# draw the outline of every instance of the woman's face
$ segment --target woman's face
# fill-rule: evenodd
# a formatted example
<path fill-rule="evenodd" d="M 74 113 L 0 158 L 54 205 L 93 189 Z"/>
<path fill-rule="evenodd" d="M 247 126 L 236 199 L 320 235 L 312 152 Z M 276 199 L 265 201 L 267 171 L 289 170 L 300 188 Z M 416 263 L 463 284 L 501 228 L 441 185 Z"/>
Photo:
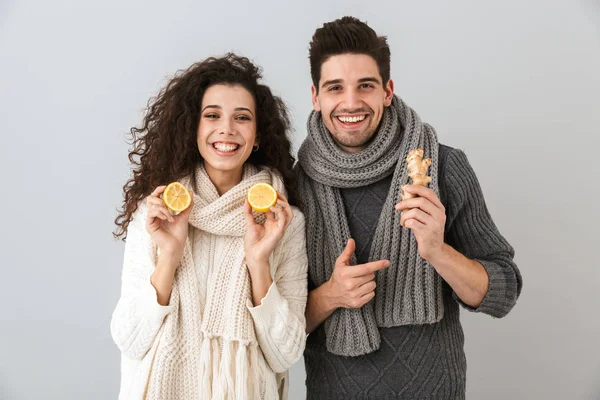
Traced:
<path fill-rule="evenodd" d="M 204 161 L 205 168 L 211 179 L 226 180 L 235 179 L 237 184 L 241 181 L 243 166 L 250 155 L 256 142 L 256 110 L 254 98 L 249 91 L 239 85 L 216 84 L 206 90 L 202 100 L 200 118 L 197 134 L 197 142 L 199 151 Z"/>

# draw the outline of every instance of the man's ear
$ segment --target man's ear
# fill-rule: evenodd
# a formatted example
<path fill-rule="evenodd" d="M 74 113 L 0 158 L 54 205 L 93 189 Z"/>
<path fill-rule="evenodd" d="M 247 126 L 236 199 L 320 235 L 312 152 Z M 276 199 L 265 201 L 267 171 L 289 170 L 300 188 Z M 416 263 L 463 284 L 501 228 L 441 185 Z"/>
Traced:
<path fill-rule="evenodd" d="M 318 99 L 318 95 L 317 90 L 314 85 L 311 85 L 312 102 L 314 111 L 319 112 L 321 111 L 321 108 Z"/>
<path fill-rule="evenodd" d="M 389 79 L 384 89 L 385 92 L 384 103 L 385 106 L 390 106 L 393 98 L 394 92 L 394 84 L 392 79 Z"/>

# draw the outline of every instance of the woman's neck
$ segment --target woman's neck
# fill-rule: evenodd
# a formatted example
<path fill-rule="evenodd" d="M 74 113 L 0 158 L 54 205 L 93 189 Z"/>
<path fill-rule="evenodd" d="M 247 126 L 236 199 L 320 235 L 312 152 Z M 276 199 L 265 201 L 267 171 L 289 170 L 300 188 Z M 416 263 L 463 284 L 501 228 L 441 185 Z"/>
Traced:
<path fill-rule="evenodd" d="M 218 194 L 221 196 L 242 181 L 243 166 L 236 170 L 232 170 L 226 171 L 215 169 L 205 163 L 205 169 L 211 181 L 217 190 Z"/>

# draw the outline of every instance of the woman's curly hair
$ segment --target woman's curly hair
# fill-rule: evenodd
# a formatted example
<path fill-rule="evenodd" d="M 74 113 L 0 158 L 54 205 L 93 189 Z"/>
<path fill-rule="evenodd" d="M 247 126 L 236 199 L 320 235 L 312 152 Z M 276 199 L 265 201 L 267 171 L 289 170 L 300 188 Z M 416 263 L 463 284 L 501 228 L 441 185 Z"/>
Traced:
<path fill-rule="evenodd" d="M 251 93 L 256 103 L 257 137 L 260 143 L 259 149 L 251 154 L 247 162 L 257 165 L 272 167 L 282 175 L 288 193 L 289 201 L 293 204 L 295 196 L 295 182 L 293 170 L 294 158 L 291 153 L 291 142 L 287 135 L 290 127 L 289 113 L 281 98 L 273 95 L 269 87 L 258 82 L 262 79 L 261 70 L 247 58 L 230 53 L 220 58 L 211 57 L 201 62 L 195 63 L 186 70 L 178 71 L 175 76 L 160 92 L 157 96 L 149 100 L 147 112 L 140 127 L 132 127 L 130 131 L 132 148 L 128 157 L 133 166 L 133 174 L 123 187 L 124 199 L 123 204 L 115 221 L 117 228 L 113 233 L 115 237 L 125 239 L 128 226 L 139 203 L 157 187 L 182 178 L 193 173 L 202 159 L 197 146 L 197 131 L 200 119 L 200 108 L 205 91 L 211 86 L 217 84 L 240 85 Z"/>

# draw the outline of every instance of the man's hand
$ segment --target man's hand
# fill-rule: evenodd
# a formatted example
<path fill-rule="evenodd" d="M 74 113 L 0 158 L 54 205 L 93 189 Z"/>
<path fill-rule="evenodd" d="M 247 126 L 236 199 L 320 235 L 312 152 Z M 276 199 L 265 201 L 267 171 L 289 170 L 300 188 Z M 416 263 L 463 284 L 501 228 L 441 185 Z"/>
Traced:
<path fill-rule="evenodd" d="M 364 264 L 350 266 L 350 260 L 355 250 L 355 243 L 353 239 L 349 239 L 345 248 L 336 261 L 333 272 L 329 280 L 317 288 L 309 292 L 306 310 L 306 332 L 311 333 L 339 307 L 348 308 L 360 308 L 374 297 L 375 283 L 375 271 L 388 267 L 390 263 L 386 260 L 381 260 Z"/>
<path fill-rule="evenodd" d="M 444 244 L 444 234 L 446 218 L 445 209 L 441 202 L 433 190 L 426 187 L 415 185 L 409 185 L 404 190 L 419 197 L 412 198 L 403 200 L 396 205 L 394 209 L 402 211 L 400 224 L 412 230 L 417 241 L 419 253 L 422 258 L 430 262 L 439 257 L 443 250 Z"/>
<path fill-rule="evenodd" d="M 333 272 L 330 279 L 327 283 L 328 287 L 329 295 L 332 300 L 335 307 L 354 308 L 360 308 L 374 297 L 374 292 L 376 285 L 375 280 L 375 272 L 389 266 L 389 260 L 382 260 L 351 266 L 350 261 L 351 257 L 355 250 L 355 240 L 349 239 L 345 248 L 336 261 Z"/>

